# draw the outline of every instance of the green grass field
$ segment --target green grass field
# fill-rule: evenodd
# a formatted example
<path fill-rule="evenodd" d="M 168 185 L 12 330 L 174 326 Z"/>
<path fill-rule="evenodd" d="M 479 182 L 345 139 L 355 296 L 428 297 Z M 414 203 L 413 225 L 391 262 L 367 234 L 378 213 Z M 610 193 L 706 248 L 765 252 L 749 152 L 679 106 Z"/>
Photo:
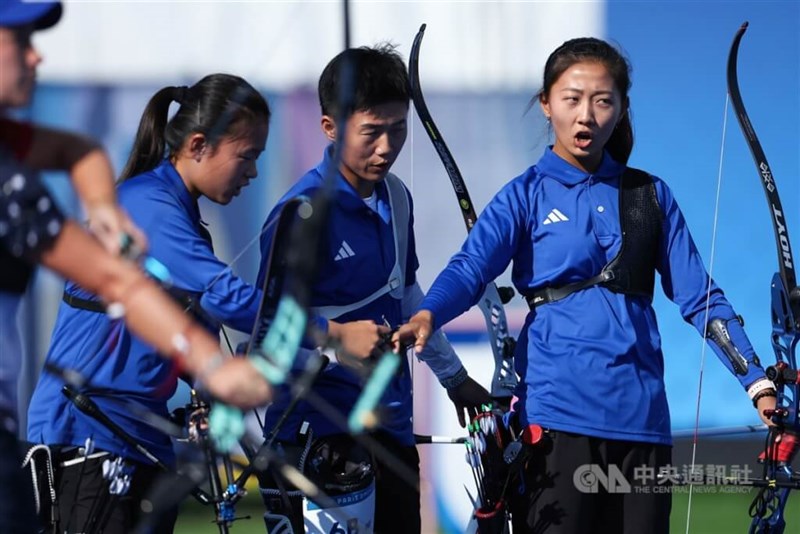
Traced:
<path fill-rule="evenodd" d="M 695 487 L 692 499 L 692 511 L 689 532 L 696 534 L 722 534 L 747 532 L 750 521 L 748 509 L 755 493 L 755 489 L 742 493 L 731 493 L 722 491 L 745 490 L 744 488 Z M 219 532 L 216 526 L 212 523 L 213 511 L 194 502 L 187 502 L 182 508 L 175 531 L 176 534 L 210 534 Z M 252 492 L 237 505 L 238 516 L 250 515 L 252 519 L 237 521 L 230 530 L 232 534 L 264 534 L 265 530 L 262 518 L 263 510 L 259 494 Z M 688 493 L 679 490 L 673 494 L 673 500 L 670 533 L 686 533 L 686 521 L 688 501 Z M 800 532 L 800 496 L 790 496 L 786 512 L 788 526 L 785 532 L 790 533 Z"/>

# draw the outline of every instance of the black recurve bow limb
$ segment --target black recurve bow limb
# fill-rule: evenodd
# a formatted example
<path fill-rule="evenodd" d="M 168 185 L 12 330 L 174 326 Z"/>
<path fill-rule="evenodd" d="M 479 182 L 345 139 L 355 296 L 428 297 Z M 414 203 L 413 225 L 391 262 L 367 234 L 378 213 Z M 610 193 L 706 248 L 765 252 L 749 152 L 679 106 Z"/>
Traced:
<path fill-rule="evenodd" d="M 518 380 L 514 367 L 513 355 L 515 343 L 514 339 L 510 336 L 503 304 L 513 297 L 513 290 L 509 288 L 498 288 L 492 281 L 487 286 L 478 304 L 484 316 L 495 362 L 495 368 L 490 390 L 493 398 L 508 401 L 513 396 Z M 419 77 L 419 53 L 426 26 L 423 24 L 414 39 L 409 60 L 409 78 L 413 103 L 418 115 L 444 166 L 453 187 L 468 233 L 472 229 L 477 218 L 476 213 L 460 171 L 450 151 L 436 126 L 424 100 Z"/>
<path fill-rule="evenodd" d="M 740 42 L 748 26 L 746 21 L 736 33 L 729 54 L 727 68 L 728 91 L 738 120 L 756 165 L 766 197 L 774 231 L 778 260 L 778 272 L 774 274 L 771 287 L 772 344 L 777 363 L 767 369 L 767 375 L 776 385 L 778 406 L 772 420 L 777 426 L 769 431 L 764 459 L 764 478 L 768 485 L 762 488 L 750 508 L 752 519 L 750 533 L 782 533 L 785 527 L 784 510 L 791 489 L 797 487 L 798 477 L 791 468 L 791 452 L 785 460 L 781 459 L 780 444 L 784 438 L 787 428 L 795 434 L 800 426 L 798 419 L 799 390 L 797 372 L 796 347 L 800 337 L 800 290 L 797 286 L 794 261 L 783 210 L 772 171 L 743 104 L 739 88 L 737 72 L 737 59 Z M 783 486 L 775 485 L 779 481 L 790 483 Z"/>

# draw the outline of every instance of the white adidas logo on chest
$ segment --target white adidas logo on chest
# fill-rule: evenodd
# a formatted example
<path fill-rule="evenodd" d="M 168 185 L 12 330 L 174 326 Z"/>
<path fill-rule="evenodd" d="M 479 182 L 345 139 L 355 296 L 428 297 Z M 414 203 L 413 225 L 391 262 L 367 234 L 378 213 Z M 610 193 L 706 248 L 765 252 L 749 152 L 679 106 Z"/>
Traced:
<path fill-rule="evenodd" d="M 559 210 L 554 208 L 550 212 L 547 217 L 543 222 L 544 225 L 550 224 L 554 224 L 556 223 L 569 221 L 569 218 L 565 215 Z"/>
<path fill-rule="evenodd" d="M 335 257 L 334 256 L 334 261 L 340 261 L 355 256 L 355 252 L 353 250 L 347 242 L 343 240 L 337 253 Z"/>

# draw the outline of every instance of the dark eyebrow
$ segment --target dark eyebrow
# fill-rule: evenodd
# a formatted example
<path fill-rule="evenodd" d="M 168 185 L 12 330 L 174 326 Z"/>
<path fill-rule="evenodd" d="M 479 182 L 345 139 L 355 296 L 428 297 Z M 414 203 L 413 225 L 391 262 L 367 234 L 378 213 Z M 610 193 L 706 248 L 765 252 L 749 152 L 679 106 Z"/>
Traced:
<path fill-rule="evenodd" d="M 254 147 L 249 147 L 242 151 L 242 154 L 248 155 L 253 154 L 253 155 L 257 155 L 263 152 L 265 148 L 256 147 L 258 146 L 252 146 Z"/>
<path fill-rule="evenodd" d="M 402 118 L 392 123 L 384 125 L 385 124 L 378 124 L 369 122 L 363 123 L 359 125 L 359 129 L 380 129 L 391 128 L 403 124 L 407 123 L 407 118 Z"/>
<path fill-rule="evenodd" d="M 609 90 L 591 91 L 587 92 L 582 89 L 572 88 L 565 88 L 560 90 L 559 89 L 559 94 L 562 94 L 566 96 L 575 95 L 582 95 L 587 94 L 591 98 L 614 98 L 615 90 L 607 91 Z"/>
<path fill-rule="evenodd" d="M 582 93 L 586 92 L 582 89 L 570 87 L 567 87 L 562 89 L 559 91 L 565 92 L 567 91 L 581 93 Z M 614 90 L 599 90 L 601 91 L 592 92 L 592 94 L 596 95 L 603 94 L 614 94 Z"/>

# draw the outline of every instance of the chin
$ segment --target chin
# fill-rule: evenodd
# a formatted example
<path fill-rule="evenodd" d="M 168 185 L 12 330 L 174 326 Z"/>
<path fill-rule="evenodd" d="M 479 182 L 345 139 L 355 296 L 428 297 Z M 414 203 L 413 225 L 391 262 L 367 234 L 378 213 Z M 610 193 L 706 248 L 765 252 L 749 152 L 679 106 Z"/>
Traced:
<path fill-rule="evenodd" d="M 6 96 L 0 96 L 0 102 L 2 102 L 2 107 L 12 108 L 16 108 L 25 107 L 29 106 L 32 100 L 32 94 L 29 92 L 25 92 L 20 94 L 13 94 Z"/>

